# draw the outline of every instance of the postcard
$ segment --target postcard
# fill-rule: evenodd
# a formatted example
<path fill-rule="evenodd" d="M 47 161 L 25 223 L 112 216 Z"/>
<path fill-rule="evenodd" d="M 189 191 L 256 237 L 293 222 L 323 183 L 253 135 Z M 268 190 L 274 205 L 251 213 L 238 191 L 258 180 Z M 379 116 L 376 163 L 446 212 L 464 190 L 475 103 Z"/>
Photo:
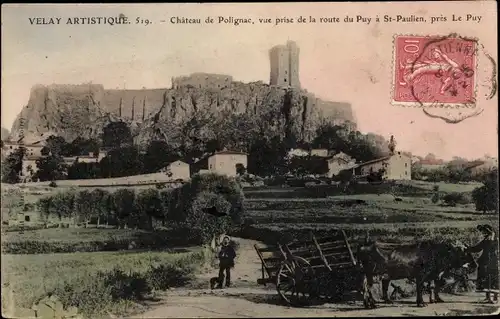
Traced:
<path fill-rule="evenodd" d="M 2 6 L 1 175 L 1 238 L 2 316 L 9 318 L 168 318 L 456 316 L 498 313 L 499 268 L 498 263 L 498 58 L 497 3 L 492 1 L 437 1 L 433 2 L 85 4 L 6 4 Z"/>

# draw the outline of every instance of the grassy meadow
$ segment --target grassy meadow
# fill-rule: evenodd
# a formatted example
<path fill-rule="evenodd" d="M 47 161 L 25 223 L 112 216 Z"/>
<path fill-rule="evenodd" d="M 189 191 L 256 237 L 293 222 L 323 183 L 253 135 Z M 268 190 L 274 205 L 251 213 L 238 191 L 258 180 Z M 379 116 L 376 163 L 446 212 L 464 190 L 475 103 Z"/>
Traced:
<path fill-rule="evenodd" d="M 119 296 L 120 291 L 114 291 L 107 281 L 113 280 L 114 286 L 124 293 L 128 285 L 132 287 L 135 293 L 140 293 L 142 298 L 149 296 L 156 288 L 160 290 L 181 285 L 191 279 L 194 269 L 204 258 L 202 250 L 197 250 L 181 253 L 155 252 L 105 252 L 46 254 L 2 255 L 2 306 L 6 307 L 10 304 L 16 308 L 30 308 L 33 304 L 46 295 L 53 293 L 67 306 L 76 306 L 82 314 L 89 318 L 93 318 L 110 312 L 118 314 L 133 310 L 140 306 L 132 296 Z"/>

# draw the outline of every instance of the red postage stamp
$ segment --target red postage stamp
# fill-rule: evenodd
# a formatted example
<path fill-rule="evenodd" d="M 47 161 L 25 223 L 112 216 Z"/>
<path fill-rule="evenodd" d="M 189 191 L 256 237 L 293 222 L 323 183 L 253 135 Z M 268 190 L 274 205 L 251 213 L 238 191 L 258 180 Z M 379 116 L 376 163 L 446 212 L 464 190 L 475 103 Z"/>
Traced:
<path fill-rule="evenodd" d="M 392 98 L 392 104 L 409 106 L 470 107 L 475 106 L 476 82 L 476 52 L 477 44 L 476 40 L 453 36 L 438 37 L 426 36 L 398 36 L 394 38 L 394 78 Z"/>

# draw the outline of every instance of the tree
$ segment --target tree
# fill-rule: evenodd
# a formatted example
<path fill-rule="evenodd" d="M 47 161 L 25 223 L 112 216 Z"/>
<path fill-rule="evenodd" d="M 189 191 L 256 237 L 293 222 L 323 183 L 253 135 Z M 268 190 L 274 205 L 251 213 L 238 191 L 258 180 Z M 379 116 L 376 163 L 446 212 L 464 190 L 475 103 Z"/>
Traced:
<path fill-rule="evenodd" d="M 80 179 L 94 179 L 102 177 L 100 169 L 99 163 L 76 162 L 68 167 L 67 177 L 69 180 Z"/>
<path fill-rule="evenodd" d="M 137 195 L 135 203 L 136 203 L 136 209 L 140 217 L 145 217 L 147 220 L 147 227 L 152 230 L 153 227 L 153 218 L 159 219 L 163 220 L 165 218 L 164 213 L 165 210 L 163 204 L 162 199 L 159 192 L 155 188 L 151 188 L 142 191 Z"/>
<path fill-rule="evenodd" d="M 468 162 L 459 159 L 455 159 L 454 161 L 447 164 L 444 170 L 444 176 L 445 174 L 447 180 L 451 182 L 457 183 L 459 182 L 470 181 L 471 179 L 471 175 L 470 170 L 465 169 L 464 165 Z"/>
<path fill-rule="evenodd" d="M 92 216 L 92 206 L 94 205 L 93 200 L 91 193 L 87 190 L 83 190 L 79 192 L 78 192 L 75 197 L 75 206 L 76 214 L 80 220 L 84 222 L 85 223 L 85 227 L 87 226 Z"/>
<path fill-rule="evenodd" d="M 485 178 L 482 186 L 477 188 L 473 190 L 472 194 L 472 198 L 475 204 L 476 210 L 485 213 L 488 211 L 496 211 L 498 214 L 498 169 L 494 167 Z"/>
<path fill-rule="evenodd" d="M 348 154 L 359 161 L 363 162 L 375 159 L 388 154 L 389 148 L 387 141 L 381 136 L 370 133 L 365 135 L 358 131 L 352 130 L 350 126 L 346 124 L 340 125 L 335 125 L 329 122 L 324 122 L 316 131 L 316 136 L 313 140 L 312 144 L 314 148 L 324 148 Z"/>
<path fill-rule="evenodd" d="M 253 142 L 249 150 L 248 163 L 248 172 L 260 176 L 277 176 L 285 174 L 288 171 L 286 154 L 287 156 L 287 150 L 282 141 L 279 137 L 274 137 L 268 140 L 266 137 L 260 137 Z"/>
<path fill-rule="evenodd" d="M 127 123 L 120 121 L 118 122 L 112 122 L 107 125 L 103 128 L 102 137 L 103 146 L 113 148 L 119 148 L 125 145 L 129 145 L 133 143 L 133 138 L 131 132 L 131 130 Z"/>
<path fill-rule="evenodd" d="M 385 179 L 386 167 L 382 167 L 376 171 L 371 170 L 367 177 L 367 181 L 370 183 L 376 183 L 381 182 Z"/>
<path fill-rule="evenodd" d="M 93 190 L 90 194 L 90 198 L 91 204 L 90 208 L 91 214 L 97 218 L 97 224 L 99 227 L 101 220 L 104 218 L 108 224 L 110 215 L 110 207 L 108 207 L 109 199 L 107 198 L 111 195 L 106 191 L 98 188 Z"/>
<path fill-rule="evenodd" d="M 99 153 L 99 143 L 97 140 L 93 139 L 86 139 L 81 137 L 77 137 L 76 139 L 71 142 L 68 146 L 69 150 L 68 152 L 70 156 L 88 155 L 89 153 L 93 153 L 96 157 Z"/>
<path fill-rule="evenodd" d="M 2 176 L 2 182 L 7 183 L 11 183 L 11 184 L 20 182 L 20 174 L 22 171 L 23 163 L 23 159 L 26 154 L 26 148 L 20 147 L 6 157 L 2 164 L 1 168 Z"/>
<path fill-rule="evenodd" d="M 115 210 L 116 216 L 119 222 L 119 227 L 127 227 L 127 222 L 130 216 L 135 213 L 135 204 L 134 206 L 135 198 L 135 192 L 132 190 L 126 188 L 119 189 L 112 194 L 112 200 L 113 206 Z"/>
<path fill-rule="evenodd" d="M 180 158 L 173 148 L 166 141 L 158 140 L 152 140 L 148 146 L 146 152 L 144 156 L 144 173 L 151 173 L 156 172 L 163 168 L 169 164 Z"/>
<path fill-rule="evenodd" d="M 62 225 L 62 218 L 74 218 L 76 213 L 74 208 L 74 204 L 75 194 L 72 192 L 60 192 L 55 194 L 53 198 L 51 203 L 52 209 L 51 213 L 59 218 L 59 227 L 63 226 Z"/>
<path fill-rule="evenodd" d="M 292 157 L 289 162 L 289 172 L 296 176 L 315 175 L 323 175 L 328 173 L 328 164 L 325 158 L 317 156 L 302 156 L 300 157 Z"/>
<path fill-rule="evenodd" d="M 168 220 L 172 221 L 186 228 L 186 236 L 192 239 L 196 239 L 200 243 L 205 243 L 214 236 L 227 232 L 231 223 L 240 224 L 242 219 L 244 211 L 243 203 L 244 199 L 243 192 L 238 182 L 223 175 L 213 174 L 204 174 L 200 175 L 195 175 L 190 181 L 179 188 L 173 189 L 168 197 Z M 207 213 L 214 210 L 222 215 Z M 162 200 L 166 200 L 165 195 Z"/>
<path fill-rule="evenodd" d="M 36 204 L 39 211 L 44 220 L 47 221 L 50 214 L 50 208 L 52 204 L 52 196 L 47 196 L 39 199 Z"/>
<path fill-rule="evenodd" d="M 51 181 L 63 179 L 65 177 L 66 169 L 66 165 L 62 157 L 57 155 L 50 155 L 45 157 L 42 157 L 36 160 L 36 163 L 38 170 L 35 174 L 34 178 L 43 181 Z"/>
<path fill-rule="evenodd" d="M 57 156 L 70 156 L 71 150 L 70 144 L 67 143 L 63 137 L 59 136 L 51 135 L 46 139 L 45 144 L 41 151 L 42 155 L 46 156 L 50 154 Z"/>
<path fill-rule="evenodd" d="M 99 168 L 101 172 L 102 177 L 119 177 L 135 175 L 141 174 L 143 170 L 143 156 L 139 152 L 137 148 L 133 146 L 127 146 L 125 147 L 119 148 L 111 150 L 105 158 L 103 158 L 99 164 Z"/>
<path fill-rule="evenodd" d="M 240 163 L 236 164 L 236 171 L 237 175 L 241 176 L 245 174 L 246 173 L 246 169 L 244 165 Z"/>

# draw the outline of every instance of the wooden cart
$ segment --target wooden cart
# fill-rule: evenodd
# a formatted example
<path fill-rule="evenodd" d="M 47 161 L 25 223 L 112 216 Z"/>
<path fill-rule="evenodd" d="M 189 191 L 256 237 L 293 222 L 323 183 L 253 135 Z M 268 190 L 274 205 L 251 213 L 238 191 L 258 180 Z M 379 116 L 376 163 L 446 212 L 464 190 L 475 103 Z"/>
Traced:
<path fill-rule="evenodd" d="M 287 304 L 294 306 L 301 306 L 308 305 L 315 301 L 323 298 L 336 299 L 340 297 L 348 290 L 356 290 L 359 286 L 359 271 L 353 254 L 344 230 L 335 231 L 328 237 L 317 238 L 312 232 L 308 241 L 295 241 L 285 244 L 279 243 L 275 246 L 262 247 L 254 246 L 262 264 L 262 277 L 257 282 L 265 285 L 269 283 L 275 284 L 278 293 Z"/>

